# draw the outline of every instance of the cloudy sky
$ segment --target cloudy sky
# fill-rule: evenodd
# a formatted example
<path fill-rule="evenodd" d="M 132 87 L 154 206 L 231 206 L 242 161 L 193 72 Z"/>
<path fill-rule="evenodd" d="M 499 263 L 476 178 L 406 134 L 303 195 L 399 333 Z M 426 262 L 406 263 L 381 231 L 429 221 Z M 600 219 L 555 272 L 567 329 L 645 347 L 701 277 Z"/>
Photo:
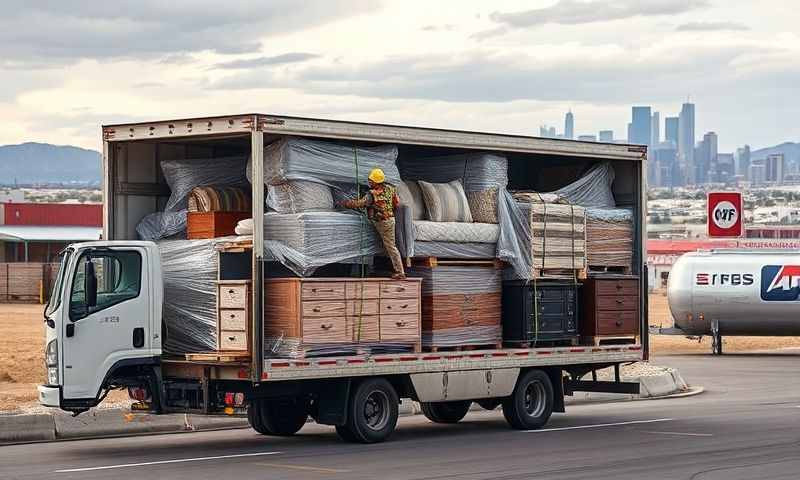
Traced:
<path fill-rule="evenodd" d="M 652 105 L 663 117 L 676 114 L 687 97 L 697 105 L 697 134 L 712 130 L 719 134 L 721 152 L 748 142 L 756 148 L 800 139 L 800 14 L 796 0 L 541 0 L 511 1 L 317 0 L 291 1 L 141 0 L 126 2 L 0 0 L 0 119 L 0 144 L 41 141 L 100 149 L 100 124 L 233 113 L 260 112 L 537 135 L 541 123 L 563 128 L 563 114 L 570 108 L 576 115 L 576 134 L 596 134 L 599 129 L 613 129 L 617 138 L 624 138 L 632 104 Z"/>

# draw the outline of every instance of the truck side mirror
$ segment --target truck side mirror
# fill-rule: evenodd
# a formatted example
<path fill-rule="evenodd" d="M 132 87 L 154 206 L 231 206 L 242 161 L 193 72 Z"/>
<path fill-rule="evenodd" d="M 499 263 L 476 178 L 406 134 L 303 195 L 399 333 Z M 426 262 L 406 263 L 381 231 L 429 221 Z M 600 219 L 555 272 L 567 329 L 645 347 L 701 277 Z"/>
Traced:
<path fill-rule="evenodd" d="M 85 297 L 85 303 L 87 308 L 96 306 L 97 302 L 97 281 L 94 264 L 91 260 L 91 258 L 87 258 L 85 265 L 84 287 Z"/>

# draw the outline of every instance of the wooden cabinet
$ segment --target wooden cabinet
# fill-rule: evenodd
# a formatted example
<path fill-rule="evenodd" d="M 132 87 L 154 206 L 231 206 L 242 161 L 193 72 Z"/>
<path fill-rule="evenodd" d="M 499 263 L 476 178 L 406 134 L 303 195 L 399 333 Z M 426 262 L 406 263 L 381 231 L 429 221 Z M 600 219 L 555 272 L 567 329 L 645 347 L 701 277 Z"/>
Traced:
<path fill-rule="evenodd" d="M 398 281 L 384 278 L 274 278 L 265 280 L 264 318 L 265 334 L 270 339 L 291 339 L 304 347 L 318 345 L 355 345 L 365 343 L 390 342 L 408 344 L 418 351 L 420 340 L 420 279 Z"/>
<path fill-rule="evenodd" d="M 249 280 L 218 280 L 217 285 L 217 351 L 249 351 L 251 288 Z"/>
<path fill-rule="evenodd" d="M 585 314 L 581 329 L 582 335 L 589 337 L 595 344 L 608 343 L 617 340 L 634 341 L 640 332 L 640 301 L 639 278 L 630 276 L 611 276 L 609 277 L 593 277 L 587 280 L 584 287 L 582 302 Z"/>

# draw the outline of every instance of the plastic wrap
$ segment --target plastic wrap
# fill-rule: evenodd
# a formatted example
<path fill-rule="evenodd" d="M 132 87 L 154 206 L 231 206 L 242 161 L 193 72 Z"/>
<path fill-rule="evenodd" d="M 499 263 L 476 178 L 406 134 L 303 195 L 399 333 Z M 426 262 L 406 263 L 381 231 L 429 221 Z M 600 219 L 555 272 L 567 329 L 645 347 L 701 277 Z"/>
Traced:
<path fill-rule="evenodd" d="M 427 347 L 446 347 L 495 344 L 502 341 L 501 311 L 502 271 L 491 266 L 456 266 L 416 267 L 409 268 L 407 272 L 409 277 L 422 277 L 422 344 Z"/>
<path fill-rule="evenodd" d="M 300 276 L 309 276 L 318 268 L 328 264 L 367 261 L 364 257 L 370 257 L 383 253 L 383 246 L 374 229 L 365 216 L 355 212 L 308 212 L 297 214 L 266 213 L 264 217 L 264 238 L 265 252 Z"/>
<path fill-rule="evenodd" d="M 604 162 L 594 166 L 587 171 L 584 175 L 574 182 L 551 193 L 556 195 L 559 199 L 565 199 L 570 203 L 587 207 L 615 207 L 616 205 L 612 191 L 612 186 L 615 176 L 614 170 L 609 162 Z"/>
<path fill-rule="evenodd" d="M 188 197 L 192 189 L 197 186 L 234 187 L 248 187 L 245 171 L 248 161 L 243 157 L 221 157 L 217 158 L 167 160 L 161 161 L 161 168 L 171 193 L 163 212 L 155 212 L 144 217 L 137 226 L 136 230 L 140 238 L 146 240 L 156 240 L 185 232 L 186 226 L 186 214 L 188 203 Z"/>
<path fill-rule="evenodd" d="M 349 343 L 304 344 L 297 338 L 278 336 L 265 337 L 265 358 L 309 358 L 329 356 L 363 355 L 401 353 L 410 351 L 414 348 L 408 343 L 376 342 Z"/>
<path fill-rule="evenodd" d="M 165 240 L 157 242 L 161 254 L 164 294 L 162 320 L 166 328 L 166 342 L 162 345 L 165 352 L 175 354 L 212 351 L 217 348 L 216 305 L 217 254 L 214 245 L 224 239 L 211 239 L 209 240 Z"/>
<path fill-rule="evenodd" d="M 277 185 L 269 185 L 267 189 L 267 206 L 279 213 L 300 213 L 308 211 L 329 211 L 334 209 L 334 201 L 330 186 L 319 183 L 300 180 L 296 180 Z"/>
<path fill-rule="evenodd" d="M 296 138 L 283 138 L 266 146 L 264 150 L 264 182 L 268 185 L 276 185 L 293 180 L 305 180 L 325 184 L 339 189 L 339 184 L 350 185 L 356 183 L 366 185 L 370 171 L 375 168 L 381 168 L 386 176 L 386 182 L 396 185 L 401 179 L 396 164 L 398 152 L 396 145 L 385 145 L 373 147 L 360 147 Z M 251 165 L 248 161 L 247 170 L 247 179 L 252 181 Z"/>
<path fill-rule="evenodd" d="M 631 268 L 633 255 L 633 210 L 628 208 L 588 208 L 587 213 L 587 248 L 588 266 L 593 267 L 616 267 Z"/>

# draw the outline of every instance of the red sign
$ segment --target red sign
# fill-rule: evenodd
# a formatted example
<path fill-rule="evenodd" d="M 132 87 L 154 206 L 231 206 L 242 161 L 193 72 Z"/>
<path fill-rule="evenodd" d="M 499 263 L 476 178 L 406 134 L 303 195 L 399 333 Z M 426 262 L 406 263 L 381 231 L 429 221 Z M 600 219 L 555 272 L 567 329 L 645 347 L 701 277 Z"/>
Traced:
<path fill-rule="evenodd" d="M 707 199 L 708 237 L 741 237 L 743 232 L 743 201 L 741 192 L 710 192 Z"/>

